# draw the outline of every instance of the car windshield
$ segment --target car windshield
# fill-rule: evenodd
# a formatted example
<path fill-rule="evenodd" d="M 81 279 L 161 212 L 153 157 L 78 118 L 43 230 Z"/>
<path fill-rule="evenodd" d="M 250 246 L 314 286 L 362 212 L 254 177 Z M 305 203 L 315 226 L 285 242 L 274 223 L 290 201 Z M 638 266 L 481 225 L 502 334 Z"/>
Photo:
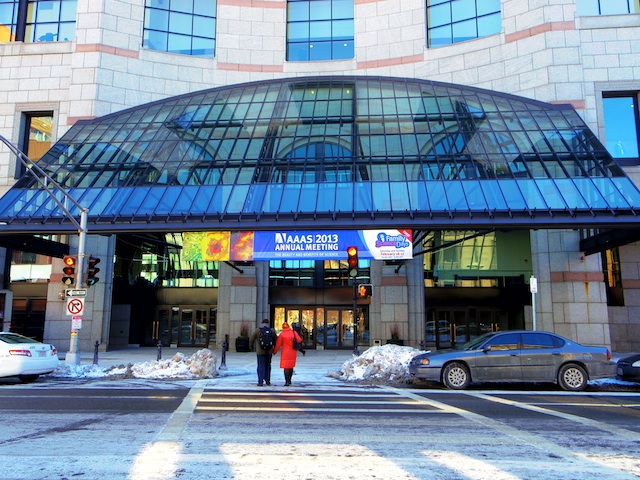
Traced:
<path fill-rule="evenodd" d="M 38 343 L 41 343 L 31 338 L 16 334 L 8 333 L 0 335 L 0 341 L 10 344 Z"/>
<path fill-rule="evenodd" d="M 480 345 L 484 343 L 490 338 L 494 336 L 498 332 L 490 332 L 482 335 L 471 340 L 459 347 L 459 350 L 473 350 L 477 349 Z"/>

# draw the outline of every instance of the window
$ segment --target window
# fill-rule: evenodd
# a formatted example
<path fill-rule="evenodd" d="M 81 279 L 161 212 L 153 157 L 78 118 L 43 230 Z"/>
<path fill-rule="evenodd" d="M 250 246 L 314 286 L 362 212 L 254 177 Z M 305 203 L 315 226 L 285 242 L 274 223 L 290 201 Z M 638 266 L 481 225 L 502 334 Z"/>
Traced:
<path fill-rule="evenodd" d="M 29 112 L 23 114 L 23 132 L 21 146 L 21 150 L 34 162 L 39 160 L 50 148 L 52 144 L 53 112 Z M 25 174 L 25 166 L 18 162 L 15 179 Z"/>
<path fill-rule="evenodd" d="M 148 49 L 188 55 L 213 57 L 215 49 L 216 15 L 216 0 L 146 0 L 143 39 L 143 47 Z"/>
<path fill-rule="evenodd" d="M 553 337 L 542 333 L 522 333 L 523 349 L 547 349 L 556 348 Z"/>
<path fill-rule="evenodd" d="M 289 0 L 287 6 L 287 61 L 312 61 L 349 59 L 354 58 L 354 0 Z"/>
<path fill-rule="evenodd" d="M 46 42 L 69 41 L 75 39 L 77 0 L 0 0 L 0 43 L 6 43 L 15 41 L 34 42 Z"/>
<path fill-rule="evenodd" d="M 519 343 L 519 334 L 513 333 L 511 334 L 506 334 L 497 336 L 488 341 L 485 346 L 490 346 L 492 351 L 504 351 L 517 350 Z"/>
<path fill-rule="evenodd" d="M 427 0 L 426 12 L 427 16 L 427 35 L 429 47 L 437 47 L 495 34 L 501 31 L 501 19 L 500 0 Z"/>
<path fill-rule="evenodd" d="M 640 125 L 638 104 L 639 92 L 621 92 L 619 93 L 604 93 L 603 98 L 604 123 L 606 142 L 606 146 L 609 152 L 614 158 L 621 159 L 638 159 L 639 155 L 639 140 L 640 136 L 639 131 Z"/>
<path fill-rule="evenodd" d="M 609 15 L 617 14 L 640 13 L 640 0 L 577 0 L 576 7 L 578 16 L 586 16 Z"/>

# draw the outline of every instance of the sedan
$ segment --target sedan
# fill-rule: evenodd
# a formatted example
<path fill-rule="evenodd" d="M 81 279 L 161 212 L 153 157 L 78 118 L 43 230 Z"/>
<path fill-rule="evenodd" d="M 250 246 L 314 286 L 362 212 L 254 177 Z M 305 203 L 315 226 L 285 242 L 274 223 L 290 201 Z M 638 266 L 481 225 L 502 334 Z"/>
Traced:
<path fill-rule="evenodd" d="M 640 381 L 640 354 L 635 354 L 620 359 L 617 363 L 617 374 L 621 379 L 631 381 Z"/>
<path fill-rule="evenodd" d="M 607 347 L 584 346 L 553 333 L 537 331 L 503 331 L 487 333 L 472 340 L 454 350 L 431 351 L 418 355 L 412 359 L 409 365 L 409 372 L 412 378 L 441 383 L 447 388 L 459 390 L 467 388 L 472 382 L 545 382 L 558 383 L 564 390 L 577 391 L 585 389 L 589 380 L 615 376 L 616 366 Z"/>
<path fill-rule="evenodd" d="M 41 375 L 53 372 L 59 366 L 59 361 L 56 348 L 52 345 L 42 343 L 30 338 L 15 333 L 7 332 L 0 332 L 0 377 L 18 377 L 22 382 L 26 383 L 35 381 Z"/>

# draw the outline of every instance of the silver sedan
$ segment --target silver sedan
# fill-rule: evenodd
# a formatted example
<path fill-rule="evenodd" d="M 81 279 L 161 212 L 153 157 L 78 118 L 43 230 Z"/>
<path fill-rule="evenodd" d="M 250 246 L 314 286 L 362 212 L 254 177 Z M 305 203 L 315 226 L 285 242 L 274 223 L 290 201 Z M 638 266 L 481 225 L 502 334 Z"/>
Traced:
<path fill-rule="evenodd" d="M 589 380 L 616 376 L 616 364 L 611 359 L 610 351 L 604 347 L 582 345 L 548 331 L 513 331 L 490 332 L 474 339 L 454 350 L 432 351 L 418 355 L 410 361 L 409 372 L 412 378 L 433 382 L 439 382 L 451 389 L 465 389 L 473 382 L 549 382 L 559 384 L 564 390 L 577 391 L 585 389 Z"/>

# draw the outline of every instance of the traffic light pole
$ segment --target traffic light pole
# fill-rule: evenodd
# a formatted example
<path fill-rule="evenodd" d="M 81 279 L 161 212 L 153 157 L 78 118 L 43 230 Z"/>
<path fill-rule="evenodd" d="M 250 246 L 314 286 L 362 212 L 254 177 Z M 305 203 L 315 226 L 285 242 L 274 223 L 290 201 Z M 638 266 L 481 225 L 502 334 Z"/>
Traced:
<path fill-rule="evenodd" d="M 77 265 L 78 273 L 76 276 L 76 288 L 82 288 L 82 274 L 84 266 L 85 247 L 86 241 L 88 209 L 82 206 L 59 184 L 36 163 L 8 140 L 0 134 L 0 142 L 4 143 L 26 169 L 49 195 L 62 211 L 69 220 L 77 227 L 79 240 L 78 245 Z M 80 361 L 80 356 L 78 350 L 78 330 L 71 328 L 70 349 L 65 358 L 66 364 L 72 364 L 79 365 Z M 80 222 L 75 218 L 60 199 L 56 197 L 56 191 L 60 193 L 64 198 L 64 200 L 69 202 L 80 211 Z"/>

